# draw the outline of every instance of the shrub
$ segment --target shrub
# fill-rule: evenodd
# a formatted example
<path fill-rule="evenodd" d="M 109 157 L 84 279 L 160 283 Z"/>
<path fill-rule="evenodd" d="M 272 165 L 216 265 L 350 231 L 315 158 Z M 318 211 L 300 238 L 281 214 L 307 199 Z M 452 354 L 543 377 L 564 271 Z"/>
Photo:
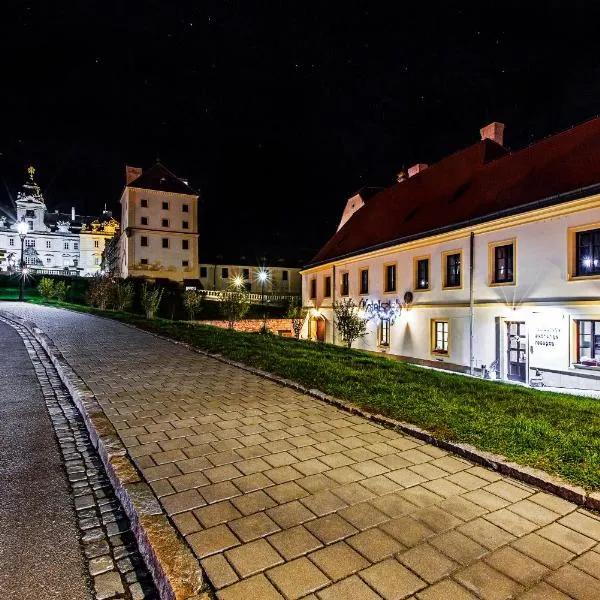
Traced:
<path fill-rule="evenodd" d="M 368 318 L 360 316 L 357 303 L 356 305 L 352 299 L 348 299 L 340 302 L 334 302 L 332 306 L 335 316 L 335 324 L 342 338 L 346 343 L 350 349 L 353 342 L 366 334 Z"/>
<path fill-rule="evenodd" d="M 288 303 L 287 317 L 291 319 L 292 323 L 292 328 L 296 339 L 300 338 L 301 331 L 308 311 L 308 309 L 302 306 L 299 297 L 292 297 Z"/>
<path fill-rule="evenodd" d="M 95 277 L 90 285 L 87 296 L 87 301 L 90 306 L 105 310 L 110 308 L 114 305 L 115 289 L 115 282 L 109 278 L 101 277 Z"/>
<path fill-rule="evenodd" d="M 69 287 L 66 285 L 65 281 L 60 280 L 55 282 L 54 285 L 52 295 L 53 298 L 60 301 L 65 301 Z"/>
<path fill-rule="evenodd" d="M 38 285 L 38 290 L 40 294 L 44 300 L 48 300 L 54 296 L 54 281 L 50 278 L 46 277 L 42 277 Z"/>
<path fill-rule="evenodd" d="M 220 304 L 219 306 L 222 316 L 227 320 L 229 329 L 233 329 L 235 322 L 242 319 L 247 313 L 250 307 L 250 303 L 248 293 L 244 290 L 221 292 L 220 297 Z"/>
<path fill-rule="evenodd" d="M 193 320 L 196 314 L 202 311 L 203 305 L 204 296 L 201 291 L 195 290 L 187 290 L 184 292 L 183 301 L 184 305 L 189 315 L 190 320 Z"/>
<path fill-rule="evenodd" d="M 148 287 L 147 283 L 144 283 L 142 287 L 141 303 L 146 315 L 146 319 L 153 319 L 157 311 L 161 301 L 164 290 L 163 288 L 155 288 L 153 289 Z"/>
<path fill-rule="evenodd" d="M 135 294 L 134 286 L 132 282 L 116 281 L 114 289 L 114 296 L 115 308 L 120 311 L 124 311 L 128 309 L 132 306 Z"/>

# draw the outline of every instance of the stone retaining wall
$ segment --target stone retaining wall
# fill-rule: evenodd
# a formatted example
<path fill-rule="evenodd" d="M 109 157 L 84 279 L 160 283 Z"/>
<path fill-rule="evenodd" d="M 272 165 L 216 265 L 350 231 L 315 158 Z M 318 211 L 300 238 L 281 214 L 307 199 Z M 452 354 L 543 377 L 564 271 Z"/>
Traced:
<path fill-rule="evenodd" d="M 293 336 L 292 319 L 267 319 L 266 322 L 268 328 L 272 333 L 287 336 Z M 237 331 L 250 332 L 256 332 L 260 331 L 263 325 L 263 319 L 249 319 L 236 322 L 233 328 Z M 202 320 L 197 323 L 225 328 L 229 327 L 227 321 L 221 320 Z"/>

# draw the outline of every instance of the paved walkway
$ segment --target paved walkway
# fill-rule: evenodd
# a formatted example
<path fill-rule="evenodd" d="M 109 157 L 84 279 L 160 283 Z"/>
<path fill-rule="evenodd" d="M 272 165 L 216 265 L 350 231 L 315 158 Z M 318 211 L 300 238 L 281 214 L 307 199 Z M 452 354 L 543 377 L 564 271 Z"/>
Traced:
<path fill-rule="evenodd" d="M 93 390 L 164 507 L 196 553 L 221 600 L 334 599 L 503 600 L 513 598 L 528 600 L 600 599 L 600 517 L 567 502 L 477 466 L 430 445 L 386 429 L 231 366 L 113 322 L 50 308 L 3 303 L 1 307 L 33 320 L 52 337 L 73 367 Z"/>
<path fill-rule="evenodd" d="M 16 330 L 0 322 L 0 355 L 3 359 L 0 374 L 0 597 L 4 600 L 48 599 L 83 600 L 89 598 L 87 575 L 80 545 L 74 508 L 59 449 L 55 440 L 53 428 L 47 413 L 45 400 L 28 353 Z"/>

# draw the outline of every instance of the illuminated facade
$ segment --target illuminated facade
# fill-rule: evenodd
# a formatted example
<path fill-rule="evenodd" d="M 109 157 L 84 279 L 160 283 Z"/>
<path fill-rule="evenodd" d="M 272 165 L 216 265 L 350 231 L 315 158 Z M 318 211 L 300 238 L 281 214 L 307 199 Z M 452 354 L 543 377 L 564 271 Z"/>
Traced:
<path fill-rule="evenodd" d="M 99 217 L 77 215 L 74 207 L 70 213 L 50 212 L 47 208 L 46 203 L 40 188 L 34 180 L 35 169 L 29 166 L 27 179 L 16 199 L 16 215 L 12 217 L 4 215 L 0 217 L 0 271 L 7 271 L 18 268 L 20 260 L 20 240 L 16 228 L 17 222 L 24 220 L 29 228 L 24 244 L 24 260 L 27 266 L 32 272 L 42 274 L 62 274 L 86 276 L 92 276 L 100 272 L 101 258 L 105 243 L 119 230 L 119 224 L 107 210 Z"/>
<path fill-rule="evenodd" d="M 123 235 L 119 239 L 118 274 L 122 277 L 166 278 L 182 283 L 188 280 L 197 280 L 199 276 L 198 251 L 198 194 L 183 180 L 177 177 L 161 164 L 157 163 L 143 173 L 140 168 L 126 167 L 126 185 L 121 197 Z"/>
<path fill-rule="evenodd" d="M 600 119 L 593 120 L 514 153 L 503 148 L 503 126 L 496 123 L 481 130 L 482 141 L 427 168 L 424 164 L 400 177 L 397 184 L 375 195 L 352 212 L 346 207 L 343 224 L 303 272 L 303 305 L 313 308 L 302 333 L 308 338 L 341 344 L 333 323 L 332 303 L 351 297 L 369 319 L 368 332 L 354 347 L 388 353 L 422 364 L 528 384 L 600 390 L 600 144 Z"/>

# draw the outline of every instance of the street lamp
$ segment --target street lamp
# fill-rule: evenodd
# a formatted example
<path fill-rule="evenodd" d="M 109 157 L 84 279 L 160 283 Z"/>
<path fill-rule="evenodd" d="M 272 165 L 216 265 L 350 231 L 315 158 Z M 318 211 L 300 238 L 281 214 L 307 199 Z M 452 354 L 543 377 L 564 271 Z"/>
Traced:
<path fill-rule="evenodd" d="M 261 302 L 263 310 L 263 322 L 266 323 L 266 311 L 265 304 L 264 287 L 266 282 L 268 278 L 268 273 L 265 269 L 260 269 L 257 275 L 258 280 L 261 284 Z"/>
<path fill-rule="evenodd" d="M 24 283 L 25 273 L 24 266 L 25 268 L 24 259 L 24 242 L 28 229 L 28 225 L 22 217 L 22 220 L 18 223 L 16 228 L 20 238 L 21 242 L 21 251 L 20 268 L 21 266 L 20 277 L 19 301 L 24 301 Z"/>

